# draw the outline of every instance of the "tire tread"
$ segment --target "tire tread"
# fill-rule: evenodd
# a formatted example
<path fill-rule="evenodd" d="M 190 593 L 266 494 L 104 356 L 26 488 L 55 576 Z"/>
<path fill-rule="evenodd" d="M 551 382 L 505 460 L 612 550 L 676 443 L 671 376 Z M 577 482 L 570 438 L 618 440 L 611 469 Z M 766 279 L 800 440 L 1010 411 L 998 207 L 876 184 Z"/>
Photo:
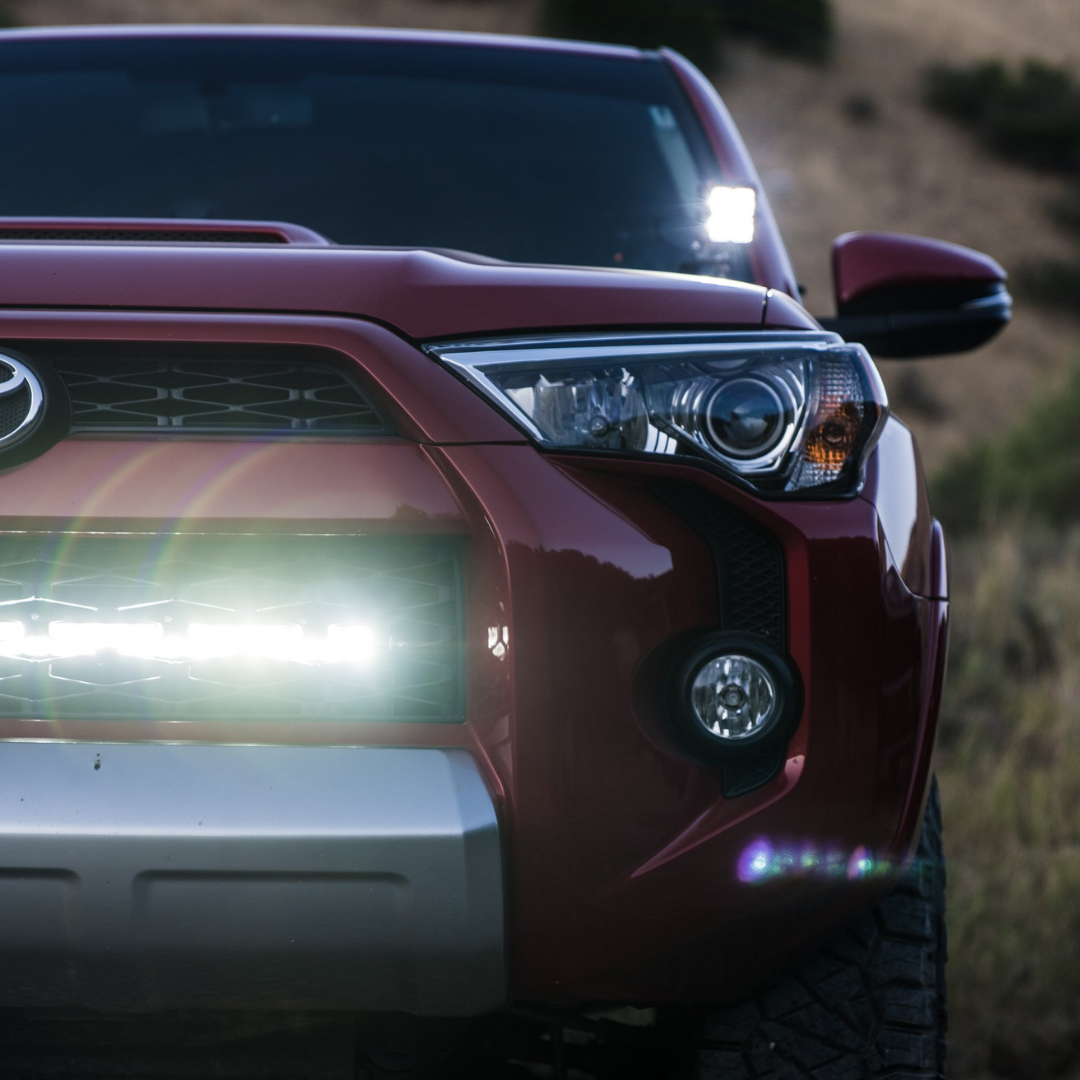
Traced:
<path fill-rule="evenodd" d="M 710 1010 L 704 1016 L 696 1071 L 698 1080 L 944 1080 L 946 1019 L 944 974 L 947 949 L 944 915 L 945 877 L 940 799 L 935 777 L 932 783 L 919 844 L 912 866 L 895 889 L 826 948 L 740 1005 Z"/>

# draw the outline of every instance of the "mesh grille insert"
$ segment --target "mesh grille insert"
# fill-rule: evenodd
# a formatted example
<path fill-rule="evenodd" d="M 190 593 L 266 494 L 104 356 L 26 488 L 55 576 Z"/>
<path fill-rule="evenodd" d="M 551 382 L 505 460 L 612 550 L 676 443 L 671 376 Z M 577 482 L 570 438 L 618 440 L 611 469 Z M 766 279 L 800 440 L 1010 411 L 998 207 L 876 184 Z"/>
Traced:
<path fill-rule="evenodd" d="M 31 394 L 29 388 L 24 385 L 14 393 L 0 399 L 0 438 L 6 437 L 15 431 L 26 418 L 31 406 Z"/>
<path fill-rule="evenodd" d="M 0 717 L 87 720 L 225 720 L 460 721 L 463 717 L 462 603 L 457 546 L 444 542 L 346 537 L 0 536 Z"/>
<path fill-rule="evenodd" d="M 758 634 L 779 650 L 786 648 L 786 578 L 783 551 L 778 541 L 766 530 L 713 496 L 694 487 L 675 485 L 657 489 L 655 493 L 698 532 L 712 548 L 717 565 L 723 629 Z"/>
<path fill-rule="evenodd" d="M 60 356 L 51 362 L 69 390 L 75 432 L 176 432 L 325 434 L 382 435 L 391 432 L 363 392 L 333 364 L 304 361 L 68 358 Z"/>

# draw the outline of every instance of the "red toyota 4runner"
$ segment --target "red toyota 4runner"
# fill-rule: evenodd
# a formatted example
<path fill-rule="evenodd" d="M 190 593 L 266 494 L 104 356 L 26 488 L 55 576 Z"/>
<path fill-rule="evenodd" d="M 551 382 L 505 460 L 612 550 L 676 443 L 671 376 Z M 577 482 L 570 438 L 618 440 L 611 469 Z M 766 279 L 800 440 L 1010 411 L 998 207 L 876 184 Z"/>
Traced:
<path fill-rule="evenodd" d="M 0 1000 L 12 1031 L 84 1016 L 243 1017 L 349 1016 L 362 1076 L 942 1077 L 944 1010 L 943 869 L 931 757 L 946 651 L 948 565 L 911 434 L 890 412 L 872 359 L 973 349 L 1009 320 L 1001 267 L 973 251 L 911 237 L 852 233 L 835 244 L 836 318 L 808 315 L 753 165 L 710 83 L 676 53 L 444 34 L 182 28 L 6 33 L 0 46 L 0 728 Z"/>

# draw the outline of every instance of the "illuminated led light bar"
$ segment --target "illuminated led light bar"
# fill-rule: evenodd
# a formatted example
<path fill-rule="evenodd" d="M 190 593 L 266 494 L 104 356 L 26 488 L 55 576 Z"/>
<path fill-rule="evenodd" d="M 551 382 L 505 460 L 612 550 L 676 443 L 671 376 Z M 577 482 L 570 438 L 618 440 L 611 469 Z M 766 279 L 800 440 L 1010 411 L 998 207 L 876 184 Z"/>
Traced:
<path fill-rule="evenodd" d="M 330 625 L 325 636 L 308 635 L 300 624 L 227 624 L 189 623 L 186 633 L 166 635 L 164 623 L 94 623 L 56 620 L 48 623 L 47 634 L 29 633 L 23 622 L 0 622 L 0 657 L 21 660 L 47 660 L 115 654 L 130 658 L 178 662 L 233 660 L 260 662 L 287 662 L 311 665 L 340 664 L 367 665 L 375 661 L 390 645 L 372 626 L 345 624 Z"/>
<path fill-rule="evenodd" d="M 755 232 L 756 192 L 752 187 L 716 186 L 711 189 L 707 198 L 709 216 L 706 222 L 706 229 L 710 242 L 748 244 L 753 241 Z"/>

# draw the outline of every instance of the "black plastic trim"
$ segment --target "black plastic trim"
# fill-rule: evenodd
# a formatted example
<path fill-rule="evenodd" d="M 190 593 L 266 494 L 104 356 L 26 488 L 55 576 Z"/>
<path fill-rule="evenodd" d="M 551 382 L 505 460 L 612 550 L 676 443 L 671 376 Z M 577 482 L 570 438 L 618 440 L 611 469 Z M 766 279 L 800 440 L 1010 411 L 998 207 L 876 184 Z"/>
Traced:
<path fill-rule="evenodd" d="M 845 340 L 861 343 L 873 354 L 885 358 L 908 358 L 952 354 L 976 349 L 999 333 L 1011 320 L 1012 297 L 1001 283 L 984 284 L 946 293 L 931 287 L 890 291 L 846 305 L 836 317 L 818 319 L 825 329 L 840 334 Z"/>
<path fill-rule="evenodd" d="M 782 545 L 768 530 L 711 494 L 689 484 L 657 484 L 651 489 L 653 494 L 684 520 L 708 545 L 713 555 L 719 593 L 720 627 L 728 631 L 750 633 L 762 638 L 778 651 L 787 651 L 787 582 L 786 563 Z M 747 565 L 750 548 L 757 548 L 757 559 L 764 564 L 759 571 L 773 576 L 770 599 L 773 609 L 762 613 L 760 603 L 748 595 L 745 585 L 736 579 L 740 570 L 744 574 L 754 573 Z"/>

